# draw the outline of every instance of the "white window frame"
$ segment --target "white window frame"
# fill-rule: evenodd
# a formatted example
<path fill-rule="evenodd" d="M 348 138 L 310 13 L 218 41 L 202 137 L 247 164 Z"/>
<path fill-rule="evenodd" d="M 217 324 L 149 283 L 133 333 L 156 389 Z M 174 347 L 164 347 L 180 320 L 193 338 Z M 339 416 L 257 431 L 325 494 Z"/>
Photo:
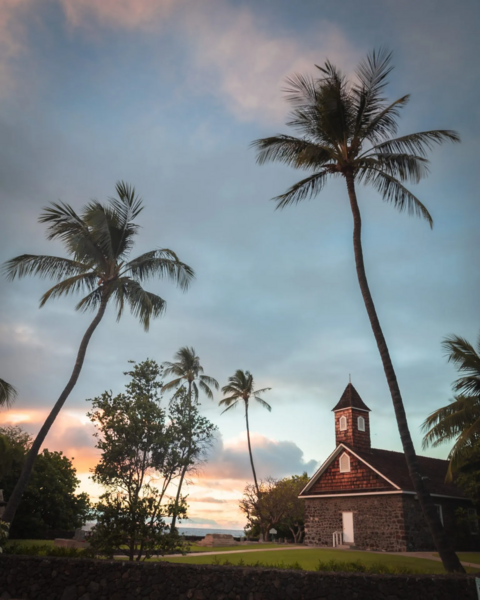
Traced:
<path fill-rule="evenodd" d="M 344 431 L 347 430 L 348 424 L 348 422 L 346 416 L 342 415 L 339 420 L 339 427 L 340 431 Z"/>
<path fill-rule="evenodd" d="M 436 504 L 434 505 L 437 511 L 442 527 L 444 526 L 443 513 L 443 509 L 441 504 Z"/>
<path fill-rule="evenodd" d="M 351 471 L 351 468 L 350 457 L 347 453 L 343 452 L 339 459 L 339 469 L 340 473 L 346 473 Z M 345 463 L 345 458 L 346 460 L 346 466 Z"/>
<path fill-rule="evenodd" d="M 357 424 L 359 432 L 360 431 L 365 432 L 365 418 L 361 416 L 360 415 L 357 419 Z"/>

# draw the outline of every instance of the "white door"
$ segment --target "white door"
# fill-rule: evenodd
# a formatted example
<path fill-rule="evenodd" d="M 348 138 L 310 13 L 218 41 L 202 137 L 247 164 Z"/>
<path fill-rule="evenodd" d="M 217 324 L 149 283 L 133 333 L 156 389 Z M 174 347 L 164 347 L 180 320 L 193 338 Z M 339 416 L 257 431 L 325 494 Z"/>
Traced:
<path fill-rule="evenodd" d="M 343 539 L 344 543 L 354 543 L 354 537 L 353 516 L 353 512 L 342 512 L 343 526 Z"/>

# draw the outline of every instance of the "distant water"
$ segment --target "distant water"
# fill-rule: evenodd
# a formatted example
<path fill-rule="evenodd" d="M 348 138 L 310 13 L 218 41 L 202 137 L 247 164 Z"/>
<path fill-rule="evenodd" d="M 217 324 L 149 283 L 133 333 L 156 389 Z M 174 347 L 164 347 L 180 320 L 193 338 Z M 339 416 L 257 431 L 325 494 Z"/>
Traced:
<path fill-rule="evenodd" d="M 216 529 L 205 527 L 206 528 L 184 527 L 178 527 L 179 533 L 185 535 L 204 536 L 208 534 L 229 534 L 235 537 L 245 536 L 244 530 L 226 529 Z"/>
<path fill-rule="evenodd" d="M 228 529 L 217 529 L 206 527 L 199 528 L 191 527 L 178 527 L 179 533 L 187 536 L 191 535 L 196 536 L 204 536 L 210 533 L 211 534 L 215 533 L 220 534 L 229 534 L 235 537 L 240 537 L 245 535 L 244 530 Z M 89 521 L 83 528 L 88 531 L 92 528 L 96 521 Z"/>

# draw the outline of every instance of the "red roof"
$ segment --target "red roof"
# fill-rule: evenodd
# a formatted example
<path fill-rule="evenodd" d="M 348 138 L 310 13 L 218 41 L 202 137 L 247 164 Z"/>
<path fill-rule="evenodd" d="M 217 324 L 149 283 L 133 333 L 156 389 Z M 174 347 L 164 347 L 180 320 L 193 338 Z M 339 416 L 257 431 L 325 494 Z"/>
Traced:
<path fill-rule="evenodd" d="M 335 411 L 347 408 L 356 408 L 367 411 L 371 411 L 365 404 L 356 390 L 350 382 L 345 389 L 339 401 L 332 411 Z"/>

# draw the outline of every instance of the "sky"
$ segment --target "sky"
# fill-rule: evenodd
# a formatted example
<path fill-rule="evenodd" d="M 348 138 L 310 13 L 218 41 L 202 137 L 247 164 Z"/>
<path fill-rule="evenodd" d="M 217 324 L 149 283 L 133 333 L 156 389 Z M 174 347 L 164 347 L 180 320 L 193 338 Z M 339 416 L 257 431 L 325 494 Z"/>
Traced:
<path fill-rule="evenodd" d="M 290 130 L 285 124 L 289 108 L 282 93 L 286 77 L 295 73 L 311 74 L 328 58 L 351 76 L 357 64 L 371 49 L 386 46 L 393 51 L 394 68 L 387 91 L 392 100 L 410 92 L 412 98 L 402 114 L 400 133 L 440 128 L 458 130 L 463 143 L 438 147 L 431 155 L 431 176 L 412 188 L 434 217 L 434 228 L 385 204 L 374 189 L 358 188 L 367 275 L 399 380 L 414 442 L 421 453 L 421 423 L 432 411 L 448 402 L 456 372 L 442 353 L 441 340 L 452 333 L 475 341 L 479 332 L 478 146 L 480 130 L 478 44 L 479 4 L 471 1 L 417 0 L 345 0 L 341 2 L 266 0 L 0 0 L 0 263 L 23 253 L 65 255 L 60 243 L 47 241 L 38 217 L 47 204 L 61 200 L 80 210 L 92 197 L 106 202 L 119 179 L 134 185 L 145 204 L 133 256 L 154 248 L 170 248 L 197 272 L 195 282 L 185 294 L 166 281 L 152 280 L 147 287 L 167 300 L 167 314 L 153 323 L 148 333 L 127 313 L 118 324 L 111 308 L 91 340 L 81 377 L 43 445 L 73 458 L 83 488 L 95 499 L 100 492 L 88 478 L 98 456 L 88 418 L 89 400 L 107 390 L 122 392 L 129 360 L 171 360 L 181 346 L 194 346 L 206 373 L 224 385 L 237 368 L 251 371 L 259 388 L 272 387 L 265 397 L 273 412 L 252 405 L 250 417 L 254 458 L 259 477 L 283 477 L 313 471 L 334 449 L 333 409 L 350 378 L 370 410 L 373 447 L 402 450 L 386 381 L 356 279 L 352 243 L 352 221 L 344 182 L 332 180 L 317 198 L 279 212 L 270 200 L 304 176 L 283 165 L 257 166 L 251 141 Z M 75 313 L 76 298 L 56 300 L 39 309 L 39 300 L 50 282 L 33 278 L 12 281 L 0 280 L 0 377 L 17 386 L 19 395 L 12 409 L 0 411 L 0 425 L 17 424 L 34 435 L 68 380 L 82 336 L 93 315 Z M 188 487 L 191 527 L 242 528 L 246 524 L 237 504 L 250 477 L 244 416 L 241 407 L 221 416 L 218 392 L 214 402 L 202 398 L 202 413 L 220 428 L 209 459 Z M 424 450 L 424 454 L 446 458 L 449 446 Z"/>

